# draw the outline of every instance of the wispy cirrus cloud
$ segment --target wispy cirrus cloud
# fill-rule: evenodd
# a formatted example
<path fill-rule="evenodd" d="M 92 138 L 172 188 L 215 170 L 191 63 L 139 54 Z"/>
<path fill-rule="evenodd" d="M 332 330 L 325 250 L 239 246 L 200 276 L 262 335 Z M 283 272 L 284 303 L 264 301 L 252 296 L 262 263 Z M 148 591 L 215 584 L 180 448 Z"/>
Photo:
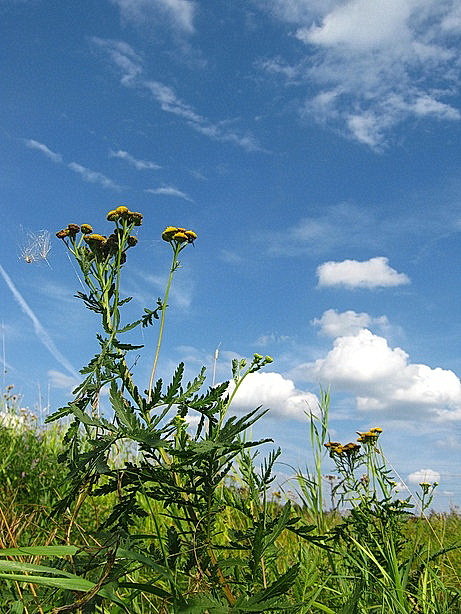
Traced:
<path fill-rule="evenodd" d="M 21 309 L 28 317 L 31 321 L 36 335 L 39 340 L 48 350 L 56 361 L 73 377 L 78 379 L 78 374 L 69 361 L 60 351 L 55 344 L 49 334 L 43 326 L 20 292 L 9 275 L 7 273 L 4 268 L 0 265 L 0 273 L 16 301 Z"/>
<path fill-rule="evenodd" d="M 122 187 L 111 179 L 99 172 L 90 169 L 79 164 L 75 162 L 72 162 L 67 165 L 69 169 L 81 176 L 83 180 L 87 182 L 101 185 L 104 188 L 108 188 L 113 189 L 118 191 L 122 189 Z"/>
<path fill-rule="evenodd" d="M 318 215 L 303 218 L 296 224 L 282 230 L 275 229 L 265 232 L 259 232 L 257 240 L 262 242 L 269 253 L 278 256 L 291 256 L 303 253 L 316 254 L 328 253 L 341 247 L 348 247 L 377 248 L 384 233 L 384 229 L 377 236 L 376 227 L 379 223 L 372 211 L 347 203 L 342 203 L 324 209 Z"/>
<path fill-rule="evenodd" d="M 187 34 L 191 34 L 195 31 L 194 24 L 194 19 L 197 9 L 197 4 L 192 0 L 111 0 L 119 9 L 123 19 L 136 25 L 155 24 L 159 22 L 166 23 L 175 29 Z"/>
<path fill-rule="evenodd" d="M 136 158 L 126 151 L 122 150 L 115 151 L 111 150 L 109 152 L 109 157 L 113 158 L 117 158 L 125 161 L 132 166 L 138 170 L 158 170 L 162 167 L 151 161 Z"/>
<path fill-rule="evenodd" d="M 185 200 L 190 202 L 194 202 L 192 198 L 191 198 L 184 192 L 173 186 L 165 186 L 167 185 L 156 188 L 149 188 L 144 190 L 145 192 L 150 194 L 167 196 L 181 198 Z"/>
<path fill-rule="evenodd" d="M 71 162 L 67 164 L 67 168 L 80 175 L 83 180 L 90 183 L 98 184 L 105 188 L 113 189 L 118 191 L 122 189 L 122 187 L 110 178 L 99 172 L 90 169 L 76 162 Z M 54 152 L 44 144 L 32 139 L 24 139 L 25 145 L 30 148 L 39 151 L 55 163 L 60 164 L 64 163 L 63 157 L 59 154 Z"/>
<path fill-rule="evenodd" d="M 272 74 L 278 74 L 292 80 L 294 76 L 305 83 L 309 92 L 299 113 L 306 118 L 313 118 L 374 149 L 378 150 L 386 146 L 396 126 L 406 120 L 436 119 L 442 121 L 452 121 L 461 119 L 460 110 L 451 102 L 459 92 L 461 82 L 459 44 L 461 36 L 461 21 L 458 3 L 453 0 L 387 0 L 380 2 L 365 0 L 329 0 L 324 2 L 299 0 L 271 0 L 261 5 L 279 19 L 294 26 L 294 36 L 303 44 L 296 64 L 284 63 L 280 58 L 268 59 L 260 63 L 261 67 Z"/>
<path fill-rule="evenodd" d="M 62 163 L 63 160 L 61 155 L 55 152 L 50 149 L 44 144 L 32 139 L 23 139 L 27 147 L 33 149 L 38 150 L 51 160 L 56 163 Z"/>
<path fill-rule="evenodd" d="M 229 126 L 230 120 L 212 121 L 198 112 L 189 104 L 181 99 L 173 88 L 159 81 L 150 79 L 145 76 L 142 58 L 135 52 L 131 46 L 122 41 L 94 37 L 92 41 L 98 48 L 102 49 L 121 73 L 120 83 L 124 86 L 146 91 L 147 90 L 163 111 L 181 118 L 189 127 L 213 140 L 232 143 L 248 151 L 261 151 L 262 149 L 256 139 L 252 134 L 233 129 Z"/>

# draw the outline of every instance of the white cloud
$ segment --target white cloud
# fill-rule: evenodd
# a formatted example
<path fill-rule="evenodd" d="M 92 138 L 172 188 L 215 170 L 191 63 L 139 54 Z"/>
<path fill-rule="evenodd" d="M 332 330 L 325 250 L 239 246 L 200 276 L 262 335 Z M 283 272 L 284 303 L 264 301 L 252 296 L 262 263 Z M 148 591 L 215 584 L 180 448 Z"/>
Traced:
<path fill-rule="evenodd" d="M 18 289 L 11 278 L 2 266 L 0 264 L 0 273 L 11 292 L 15 300 L 23 312 L 31 321 L 36 335 L 40 342 L 45 346 L 56 361 L 69 373 L 74 377 L 78 377 L 77 373 L 70 362 L 61 352 L 57 347 L 48 332 L 43 326 Z"/>
<path fill-rule="evenodd" d="M 82 177 L 84 181 L 101 185 L 102 187 L 117 190 L 117 191 L 122 189 L 121 186 L 116 183 L 112 180 L 101 173 L 94 171 L 83 166 L 75 162 L 68 163 L 68 168 Z"/>
<path fill-rule="evenodd" d="M 324 385 L 331 385 L 334 390 L 351 392 L 356 398 L 357 409 L 364 411 L 383 412 L 397 419 L 405 419 L 412 415 L 427 416 L 441 421 L 461 419 L 461 382 L 453 371 L 410 362 L 408 354 L 399 347 L 391 348 L 386 339 L 362 328 L 357 334 L 337 338 L 334 342 L 333 347 L 324 358 L 320 358 L 313 362 L 301 365 L 294 370 L 293 375 L 309 381 L 320 382 Z"/>
<path fill-rule="evenodd" d="M 123 41 L 108 39 L 101 39 L 97 37 L 93 37 L 92 42 L 97 46 L 103 49 L 115 66 L 119 69 L 122 74 L 121 80 L 121 84 L 127 87 L 133 86 L 138 78 L 142 75 L 143 69 L 142 60 L 140 56 L 134 51 L 132 47 Z"/>
<path fill-rule="evenodd" d="M 25 143 L 28 148 L 35 149 L 39 151 L 56 163 L 62 163 L 62 157 L 60 154 L 56 153 L 51 150 L 44 144 L 32 139 L 25 139 Z"/>
<path fill-rule="evenodd" d="M 431 118 L 447 121 L 460 120 L 460 110 L 447 101 L 455 97 L 460 87 L 459 37 L 461 33 L 461 13 L 458 3 L 452 0 L 332 0 L 323 2 L 299 0 L 272 0 L 264 7 L 283 21 L 294 24 L 296 37 L 304 44 L 304 50 L 295 66 L 284 66 L 288 81 L 293 73 L 302 74 L 309 92 L 301 112 L 303 116 L 313 118 L 374 149 L 382 149 L 387 143 L 394 127 L 410 118 Z M 262 66 L 270 72 L 284 62 L 278 57 Z"/>
<path fill-rule="evenodd" d="M 109 155 L 111 157 L 120 159 L 124 160 L 134 167 L 138 170 L 157 170 L 161 168 L 159 165 L 151 161 L 144 160 L 136 158 L 127 152 L 123 150 L 114 151 L 110 150 Z"/>
<path fill-rule="evenodd" d="M 224 120 L 213 122 L 199 113 L 190 105 L 181 99 L 171 87 L 158 81 L 145 78 L 142 59 L 126 42 L 94 37 L 92 42 L 105 52 L 121 73 L 121 84 L 126 87 L 132 87 L 142 90 L 147 90 L 163 111 L 174 115 L 182 119 L 189 127 L 213 140 L 232 143 L 248 151 L 260 151 L 261 148 L 253 135 L 229 128 L 230 120 Z"/>
<path fill-rule="evenodd" d="M 241 411 L 248 411 L 257 407 L 270 408 L 269 416 L 279 416 L 285 418 L 305 421 L 307 413 L 318 411 L 318 398 L 313 394 L 296 388 L 293 381 L 284 377 L 280 373 L 270 372 L 256 372 L 248 375 L 241 385 L 235 396 L 232 407 Z M 229 387 L 229 393 L 234 389 L 235 385 L 232 381 Z"/>
<path fill-rule="evenodd" d="M 333 309 L 327 309 L 319 319 L 313 319 L 312 324 L 319 326 L 321 334 L 334 338 L 342 336 L 347 336 L 357 334 L 362 329 L 375 325 L 382 328 L 389 328 L 389 322 L 386 316 L 382 316 L 375 318 L 364 312 L 358 313 L 352 310 L 348 310 L 344 312 L 339 312 Z"/>
<path fill-rule="evenodd" d="M 163 186 L 155 189 L 152 188 L 146 189 L 144 191 L 151 194 L 158 195 L 178 197 L 190 202 L 194 201 L 184 192 L 173 186 Z"/>
<path fill-rule="evenodd" d="M 139 25 L 155 23 L 160 19 L 169 23 L 172 27 L 185 33 L 190 34 L 194 32 L 194 25 L 193 23 L 197 7 L 196 2 L 189 0 L 110 0 L 113 4 L 117 5 L 120 10 L 122 18 Z"/>
<path fill-rule="evenodd" d="M 431 469 L 421 469 L 409 474 L 407 478 L 410 483 L 417 484 L 424 482 L 431 483 L 435 482 L 439 483 L 441 477 L 440 473 Z"/>
<path fill-rule="evenodd" d="M 380 225 L 380 233 L 376 232 L 377 225 L 380 223 L 369 209 L 361 208 L 349 203 L 340 203 L 340 204 L 324 208 L 322 213 L 318 215 L 301 219 L 297 224 L 284 229 L 258 233 L 258 238 L 271 255 L 297 255 L 301 253 L 318 254 L 327 253 L 340 247 L 357 247 L 373 249 L 378 248 L 380 239 L 390 232 L 390 228 L 382 228 L 383 224 Z M 392 227 L 395 233 L 395 222 Z"/>
<path fill-rule="evenodd" d="M 366 261 L 346 260 L 339 262 L 332 261 L 324 263 L 317 268 L 318 283 L 319 287 L 343 286 L 349 289 L 362 288 L 372 289 L 373 288 L 398 286 L 410 283 L 409 278 L 403 273 L 399 273 L 388 264 L 388 258 L 382 257 L 375 257 Z"/>
<path fill-rule="evenodd" d="M 50 383 L 53 388 L 63 389 L 71 393 L 81 381 L 76 377 L 67 375 L 59 371 L 55 370 L 49 370 L 47 373 Z"/>
<path fill-rule="evenodd" d="M 410 3 L 403 0 L 381 0 L 377 2 L 366 0 L 354 0 L 337 5 L 326 13 L 320 25 L 313 25 L 307 28 L 300 28 L 297 32 L 297 37 L 305 42 L 328 47 L 339 45 L 344 45 L 351 48 L 371 50 L 377 48 L 387 47 L 400 41 L 407 42 L 411 35 L 408 29 L 407 22 L 410 15 Z"/>
<path fill-rule="evenodd" d="M 259 337 L 255 342 L 255 346 L 264 347 L 274 344 L 285 343 L 290 340 L 290 337 L 286 335 L 281 335 L 277 333 L 270 333 L 268 334 L 264 334 Z"/>

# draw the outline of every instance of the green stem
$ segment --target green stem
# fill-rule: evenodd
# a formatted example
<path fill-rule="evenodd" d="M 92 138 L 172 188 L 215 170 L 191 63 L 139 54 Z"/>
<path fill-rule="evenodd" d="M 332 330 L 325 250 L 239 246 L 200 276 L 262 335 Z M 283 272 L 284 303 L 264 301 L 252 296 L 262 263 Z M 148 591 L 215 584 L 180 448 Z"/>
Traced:
<path fill-rule="evenodd" d="M 148 402 L 150 402 L 152 397 L 152 391 L 161 347 L 163 338 L 166 312 L 168 305 L 168 300 L 174 272 L 178 269 L 180 262 L 176 259 L 181 249 L 181 244 L 176 244 L 173 248 L 173 256 L 168 279 L 167 282 L 161 308 L 161 314 L 159 330 L 156 348 L 148 389 L 149 390 L 148 397 Z"/>

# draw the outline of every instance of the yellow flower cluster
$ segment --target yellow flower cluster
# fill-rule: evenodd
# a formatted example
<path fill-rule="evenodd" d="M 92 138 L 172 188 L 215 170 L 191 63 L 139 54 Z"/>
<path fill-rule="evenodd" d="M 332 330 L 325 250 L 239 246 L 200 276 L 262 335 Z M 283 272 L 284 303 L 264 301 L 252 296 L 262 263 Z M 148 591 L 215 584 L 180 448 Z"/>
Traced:
<path fill-rule="evenodd" d="M 379 427 L 374 427 L 365 432 L 356 432 L 360 436 L 356 441 L 363 443 L 372 443 L 372 444 L 376 442 L 379 436 L 383 429 Z"/>
<path fill-rule="evenodd" d="M 197 235 L 194 231 L 183 228 L 177 227 L 169 226 L 165 228 L 162 234 L 162 239 L 167 242 L 175 242 L 180 244 L 188 242 L 189 243 L 193 243 L 197 239 Z"/>
<path fill-rule="evenodd" d="M 94 230 L 89 224 L 83 224 L 80 226 L 76 224 L 71 223 L 65 228 L 56 233 L 56 236 L 61 239 L 64 239 L 68 237 L 73 238 L 80 232 L 85 234 L 90 233 Z"/>
<path fill-rule="evenodd" d="M 142 213 L 130 211 L 126 206 L 120 206 L 115 209 L 108 212 L 106 217 L 108 221 L 126 221 L 130 224 L 133 224 L 135 226 L 141 226 L 143 217 Z"/>
<path fill-rule="evenodd" d="M 323 445 L 329 450 L 331 457 L 336 456 L 352 456 L 356 454 L 360 449 L 360 445 L 352 442 L 348 443 L 344 445 L 338 442 L 333 442 L 329 441 Z"/>

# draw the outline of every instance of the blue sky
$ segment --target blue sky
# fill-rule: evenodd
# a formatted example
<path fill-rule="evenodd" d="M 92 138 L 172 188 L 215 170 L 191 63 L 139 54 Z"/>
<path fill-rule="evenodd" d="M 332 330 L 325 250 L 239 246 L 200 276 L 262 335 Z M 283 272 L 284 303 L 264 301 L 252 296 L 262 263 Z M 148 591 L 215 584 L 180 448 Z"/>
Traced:
<path fill-rule="evenodd" d="M 216 378 L 229 378 L 231 357 L 272 354 L 275 363 L 249 380 L 236 405 L 239 410 L 262 404 L 272 409 L 256 431 L 275 438 L 287 463 L 300 467 L 308 461 L 306 409 L 314 406 L 320 385 L 332 389 L 331 435 L 345 442 L 355 438 L 355 431 L 381 425 L 384 451 L 402 479 L 412 487 L 424 478 L 440 481 L 436 505 L 461 504 L 460 270 L 461 8 L 455 0 L 262 0 L 202 2 L 198 0 L 89 0 L 83 4 L 35 0 L 0 0 L 2 87 L 0 93 L 0 200 L 3 213 L 0 266 L 3 384 L 13 384 L 27 406 L 55 407 L 68 401 L 77 370 L 96 352 L 97 319 L 72 297 L 80 288 L 76 272 L 55 232 L 70 222 L 89 223 L 106 233 L 105 213 L 120 203 L 145 214 L 138 241 L 125 268 L 124 293 L 134 296 L 127 318 L 154 304 L 162 291 L 170 255 L 159 234 L 166 225 L 186 226 L 199 234 L 196 246 L 185 251 L 175 283 L 159 374 L 168 377 L 178 360 L 186 360 L 191 375 L 204 364 L 211 368 L 216 347 L 220 349 Z M 147 331 L 136 375 L 147 385 L 155 342 L 155 330 Z M 47 260 L 35 259 L 34 245 L 44 230 L 52 235 Z"/>

